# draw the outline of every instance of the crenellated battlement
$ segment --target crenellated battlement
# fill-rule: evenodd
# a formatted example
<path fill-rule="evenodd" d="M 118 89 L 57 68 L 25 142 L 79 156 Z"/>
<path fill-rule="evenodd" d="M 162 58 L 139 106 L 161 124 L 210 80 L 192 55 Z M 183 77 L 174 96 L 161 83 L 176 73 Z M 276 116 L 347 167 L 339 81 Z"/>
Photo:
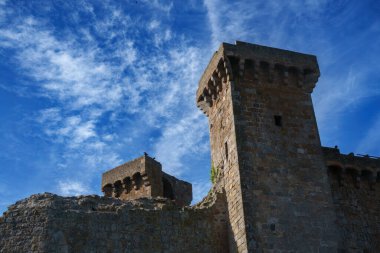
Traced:
<path fill-rule="evenodd" d="M 234 86 L 234 81 L 244 80 L 254 82 L 259 85 L 297 87 L 302 89 L 308 93 L 312 92 L 320 75 L 318 64 L 315 56 L 253 44 L 237 41 L 235 45 L 226 43 L 222 43 L 219 49 L 213 56 L 206 70 L 201 78 L 197 92 L 197 105 L 204 113 L 208 115 L 209 108 L 213 106 L 223 95 L 222 91 Z"/>
<path fill-rule="evenodd" d="M 102 177 L 102 191 L 106 197 L 111 197 L 126 200 L 131 200 L 146 197 L 165 197 L 174 200 L 179 206 L 190 205 L 192 198 L 192 185 L 189 183 L 178 179 L 162 171 L 162 167 L 159 162 L 145 154 L 145 155 L 121 165 L 104 173 Z"/>
<path fill-rule="evenodd" d="M 330 174 L 335 176 L 338 181 L 340 186 L 344 186 L 344 182 L 343 178 L 352 178 L 353 182 L 356 187 L 360 187 L 362 182 L 369 182 L 373 190 L 373 184 L 380 181 L 380 158 L 372 156 L 366 155 L 354 155 L 354 153 L 345 154 L 341 154 L 339 149 L 335 147 L 336 148 L 322 147 L 326 163 Z"/>
<path fill-rule="evenodd" d="M 337 146 L 334 148 L 322 147 L 328 174 L 337 220 L 338 227 L 340 228 L 340 235 L 343 249 L 351 249 L 346 252 L 379 252 L 380 246 L 378 239 L 380 236 L 380 226 L 379 222 L 380 218 L 380 158 L 367 155 L 341 154 Z"/>

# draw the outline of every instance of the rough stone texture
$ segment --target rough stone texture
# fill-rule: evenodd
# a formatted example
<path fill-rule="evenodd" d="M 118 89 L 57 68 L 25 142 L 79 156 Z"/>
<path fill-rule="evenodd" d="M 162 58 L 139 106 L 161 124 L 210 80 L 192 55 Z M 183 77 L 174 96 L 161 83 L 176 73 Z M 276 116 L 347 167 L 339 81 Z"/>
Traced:
<path fill-rule="evenodd" d="M 280 251 L 319 252 L 323 251 L 336 252 L 338 239 L 330 187 L 328 181 L 310 94 L 319 76 L 319 70 L 315 56 L 308 55 L 255 45 L 238 42 L 236 45 L 223 44 L 214 56 L 200 82 L 197 101 L 202 110 L 209 116 L 211 137 L 212 161 L 224 174 L 231 226 L 231 237 L 237 246 L 230 244 L 230 252 L 245 252 Z"/>
<path fill-rule="evenodd" d="M 47 193 L 34 195 L 11 206 L 0 220 L 0 253 L 10 252 L 18 253 L 23 252 L 73 252 L 77 253 L 82 252 L 88 253 L 93 252 L 174 252 L 226 252 L 226 235 L 225 203 L 222 192 L 215 191 L 211 196 L 196 208 L 180 208 L 170 200 L 163 198 L 131 200 L 127 202 L 112 198 L 95 196 L 63 197 Z"/>
<path fill-rule="evenodd" d="M 323 148 L 324 153 L 329 172 L 329 177 L 332 189 L 332 193 L 338 220 L 338 224 L 340 231 L 341 240 L 340 248 L 350 252 L 380 252 L 380 159 L 372 159 L 369 157 L 359 157 L 352 154 L 346 155 L 340 154 L 339 150 L 335 148 Z"/>
<path fill-rule="evenodd" d="M 143 156 L 128 162 L 106 172 L 102 176 L 102 190 L 107 197 L 112 197 L 124 200 L 131 200 L 143 197 L 165 197 L 176 201 L 174 202 L 181 206 L 190 205 L 192 198 L 192 185 L 189 183 L 176 178 L 163 172 L 161 164 L 159 162 L 145 154 Z"/>
<path fill-rule="evenodd" d="M 209 118 L 212 163 L 216 171 L 216 181 L 209 193 L 200 203 L 192 207 L 180 207 L 191 202 L 191 185 L 162 172 L 161 164 L 145 155 L 103 174 L 102 189 L 108 197 L 88 196 L 65 198 L 50 194 L 34 195 L 11 206 L 0 220 L 0 252 L 217 252 L 221 253 L 273 252 L 380 252 L 380 159 L 368 156 L 343 155 L 337 148 L 321 148 L 318 131 L 310 95 L 319 77 L 319 70 L 315 56 L 239 42 L 234 45 L 224 43 L 213 56 L 200 81 L 196 99 L 197 104 Z"/>

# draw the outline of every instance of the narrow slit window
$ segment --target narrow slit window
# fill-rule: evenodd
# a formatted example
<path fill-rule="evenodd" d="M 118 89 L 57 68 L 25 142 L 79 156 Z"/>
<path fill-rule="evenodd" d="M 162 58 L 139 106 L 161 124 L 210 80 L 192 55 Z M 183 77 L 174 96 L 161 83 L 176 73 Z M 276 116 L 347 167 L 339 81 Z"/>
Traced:
<path fill-rule="evenodd" d="M 276 126 L 282 127 L 282 116 L 278 115 L 275 115 L 274 117 L 274 121 Z"/>
<path fill-rule="evenodd" d="M 226 141 L 224 147 L 225 145 L 225 155 L 227 161 L 228 159 L 228 145 Z"/>

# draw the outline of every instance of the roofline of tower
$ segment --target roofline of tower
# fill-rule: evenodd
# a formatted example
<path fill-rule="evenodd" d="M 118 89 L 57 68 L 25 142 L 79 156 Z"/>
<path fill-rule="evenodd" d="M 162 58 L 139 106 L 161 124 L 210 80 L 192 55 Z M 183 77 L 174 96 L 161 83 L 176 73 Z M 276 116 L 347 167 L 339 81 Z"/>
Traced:
<path fill-rule="evenodd" d="M 223 42 L 218 49 L 213 55 L 200 79 L 198 88 L 196 94 L 196 102 L 206 86 L 208 81 L 219 63 L 220 59 L 227 57 L 236 57 L 241 60 L 248 59 L 253 59 L 259 62 L 267 62 L 270 64 L 278 64 L 287 67 L 294 67 L 303 71 L 307 69 L 313 73 L 318 79 L 320 73 L 316 55 L 307 54 L 286 50 L 239 41 L 237 41 L 233 44 Z"/>

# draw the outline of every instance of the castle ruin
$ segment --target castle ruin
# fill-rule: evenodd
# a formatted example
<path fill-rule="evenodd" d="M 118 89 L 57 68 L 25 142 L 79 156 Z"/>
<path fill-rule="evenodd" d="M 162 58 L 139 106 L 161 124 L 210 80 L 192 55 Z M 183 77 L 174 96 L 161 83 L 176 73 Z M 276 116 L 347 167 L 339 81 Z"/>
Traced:
<path fill-rule="evenodd" d="M 162 197 L 170 199 L 180 206 L 190 205 L 192 200 L 192 185 L 189 183 L 178 179 L 162 171 L 162 167 L 160 163 L 146 154 L 145 155 L 117 167 L 104 173 L 102 177 L 102 192 L 104 192 L 104 196 L 116 198 L 123 200 L 129 200 L 138 199 L 144 197 Z"/>
<path fill-rule="evenodd" d="M 341 153 L 338 148 L 329 148 L 321 146 L 311 95 L 320 75 L 317 60 L 315 56 L 241 42 L 234 44 L 223 43 L 213 56 L 200 80 L 196 96 L 196 104 L 209 118 L 212 163 L 216 170 L 216 180 L 207 196 L 199 204 L 188 206 L 191 200 L 191 185 L 162 172 L 160 163 L 145 155 L 103 174 L 102 186 L 105 197 L 94 196 L 62 197 L 48 193 L 33 195 L 12 205 L 0 219 L 0 252 L 213 252 L 217 253 L 286 252 L 380 252 L 380 158 Z"/>

